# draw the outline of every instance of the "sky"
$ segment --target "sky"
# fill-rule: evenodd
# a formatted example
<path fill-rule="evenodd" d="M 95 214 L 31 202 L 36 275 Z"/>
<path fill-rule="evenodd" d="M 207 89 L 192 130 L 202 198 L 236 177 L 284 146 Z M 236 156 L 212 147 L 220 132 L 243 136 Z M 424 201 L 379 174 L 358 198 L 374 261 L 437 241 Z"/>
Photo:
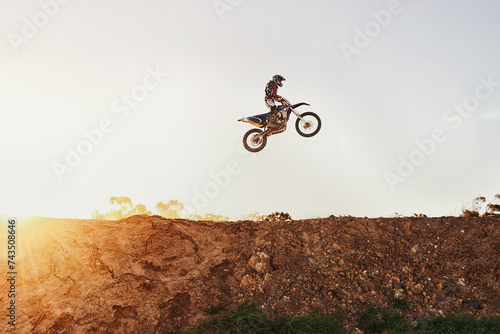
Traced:
<path fill-rule="evenodd" d="M 13 216 L 28 215 L 89 219 L 94 210 L 107 211 L 112 196 L 126 196 L 153 209 L 157 202 L 175 199 L 196 212 L 221 214 L 235 219 L 250 213 L 289 212 L 294 219 L 344 215 L 378 217 L 422 213 L 432 216 L 456 215 L 478 195 L 491 199 L 500 192 L 498 143 L 500 139 L 500 46 L 498 42 L 500 2 L 491 0 L 339 0 L 335 1 L 261 0 L 161 0 L 139 1 L 54 0 L 24 1 L 0 0 L 0 157 L 0 213 Z M 242 136 L 253 127 L 237 119 L 266 112 L 263 87 L 277 73 L 287 78 L 279 93 L 293 103 L 308 102 L 311 106 L 297 108 L 298 112 L 313 111 L 322 118 L 322 131 L 310 139 L 296 134 L 293 115 L 286 132 L 272 137 L 263 151 L 252 155 L 242 148 Z"/>

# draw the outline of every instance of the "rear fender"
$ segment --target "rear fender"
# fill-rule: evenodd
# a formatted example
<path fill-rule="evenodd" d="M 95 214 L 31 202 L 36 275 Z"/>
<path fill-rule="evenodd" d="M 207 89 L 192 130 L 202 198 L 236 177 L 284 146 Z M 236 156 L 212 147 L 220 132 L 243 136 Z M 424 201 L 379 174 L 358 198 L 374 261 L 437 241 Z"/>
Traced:
<path fill-rule="evenodd" d="M 243 122 L 248 123 L 257 127 L 261 128 L 265 126 L 266 125 L 264 121 L 260 118 L 251 116 L 252 117 L 247 117 L 237 120 Z"/>

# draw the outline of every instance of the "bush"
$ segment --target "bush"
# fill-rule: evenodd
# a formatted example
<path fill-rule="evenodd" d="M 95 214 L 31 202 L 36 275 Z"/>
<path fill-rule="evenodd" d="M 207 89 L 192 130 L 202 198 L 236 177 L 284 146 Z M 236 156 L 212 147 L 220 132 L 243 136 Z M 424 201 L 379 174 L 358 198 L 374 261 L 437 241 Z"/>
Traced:
<path fill-rule="evenodd" d="M 291 221 L 292 219 L 292 218 L 289 213 L 279 212 L 276 211 L 276 212 L 270 214 L 262 217 L 262 220 L 271 221 L 271 222 L 280 221 Z"/>
<path fill-rule="evenodd" d="M 470 210 L 464 209 L 461 216 L 464 217 L 478 217 L 480 216 L 479 212 L 474 210 Z"/>
<path fill-rule="evenodd" d="M 472 202 L 472 206 L 471 210 L 463 208 L 461 216 L 464 217 L 483 217 L 495 215 L 500 213 L 500 194 L 496 194 L 493 201 L 490 203 L 486 203 L 486 198 L 482 196 L 475 197 Z"/>

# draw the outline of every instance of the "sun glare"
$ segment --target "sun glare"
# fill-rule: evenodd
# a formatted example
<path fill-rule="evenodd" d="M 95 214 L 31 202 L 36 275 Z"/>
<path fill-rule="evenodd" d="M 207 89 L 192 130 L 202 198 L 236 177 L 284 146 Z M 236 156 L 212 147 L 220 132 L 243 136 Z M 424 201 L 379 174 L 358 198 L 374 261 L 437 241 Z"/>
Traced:
<path fill-rule="evenodd" d="M 62 240 L 61 236 L 62 232 L 66 230 L 70 223 L 60 219 L 24 216 L 16 217 L 15 231 L 16 239 L 16 250 L 15 261 L 17 270 L 23 274 L 24 279 L 20 279 L 20 283 L 24 280 L 29 280 L 30 277 L 36 277 L 35 273 L 39 269 L 43 262 L 43 258 L 55 248 L 59 248 Z M 6 232 L 2 230 L 2 234 Z"/>
<path fill-rule="evenodd" d="M 4 279 L 0 285 L 0 290 L 4 296 L 8 290 L 8 285 L 6 279 L 10 277 L 15 277 L 16 286 L 20 289 L 27 283 L 34 287 L 38 286 L 41 277 L 37 273 L 41 267 L 46 267 L 51 265 L 44 259 L 52 247 L 57 247 L 60 239 L 59 232 L 63 230 L 59 227 L 64 226 L 61 221 L 48 218 L 43 218 L 20 215 L 22 216 L 2 215 L 2 227 L 0 232 L 1 244 L 6 249 L 10 250 L 1 256 L 2 262 L 7 265 L 5 273 Z"/>

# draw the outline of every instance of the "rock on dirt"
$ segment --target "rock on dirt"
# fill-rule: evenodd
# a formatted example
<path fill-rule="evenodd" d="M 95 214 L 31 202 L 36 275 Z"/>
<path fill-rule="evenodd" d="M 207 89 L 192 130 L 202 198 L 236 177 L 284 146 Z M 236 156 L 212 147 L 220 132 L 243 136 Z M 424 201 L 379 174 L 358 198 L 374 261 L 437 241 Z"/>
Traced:
<path fill-rule="evenodd" d="M 271 260 L 271 258 L 266 254 L 262 252 L 256 252 L 250 259 L 248 262 L 249 266 L 254 269 L 257 273 L 262 274 L 268 273 L 268 272 L 272 271 Z"/>

